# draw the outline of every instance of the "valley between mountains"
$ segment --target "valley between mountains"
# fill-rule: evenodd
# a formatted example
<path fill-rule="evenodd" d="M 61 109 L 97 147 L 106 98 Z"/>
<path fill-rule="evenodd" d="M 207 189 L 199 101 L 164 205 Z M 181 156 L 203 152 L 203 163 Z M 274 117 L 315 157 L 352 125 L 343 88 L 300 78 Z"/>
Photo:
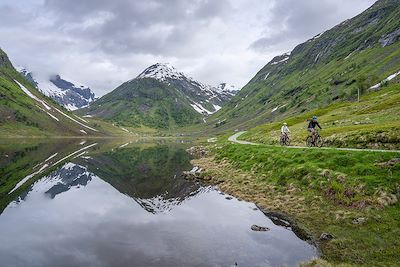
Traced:
<path fill-rule="evenodd" d="M 190 151 L 195 170 L 187 173 L 188 179 L 209 183 L 238 198 L 253 202 L 262 210 L 290 218 L 291 223 L 306 233 L 309 241 L 317 247 L 320 253 L 318 259 L 313 259 L 301 266 L 399 266 L 400 243 L 398 239 L 400 232 L 400 80 L 400 0 L 379 0 L 364 12 L 295 46 L 293 50 L 275 57 L 256 73 L 242 89 L 227 82 L 210 86 L 189 76 L 167 63 L 155 63 L 99 98 L 91 88 L 58 74 L 49 77 L 23 67 L 15 67 L 5 51 L 0 50 L 0 137 L 5 140 L 43 138 L 99 139 L 128 140 L 125 145 L 142 138 L 157 140 L 177 139 L 195 143 Z M 312 149 L 302 148 L 309 133 L 306 128 L 309 120 L 316 115 L 322 128 L 320 132 L 326 147 L 349 148 L 356 150 Z M 0 197 L 6 196 L 20 181 L 10 174 L 7 181 L 0 180 Z M 286 122 L 290 129 L 291 145 L 299 148 L 280 146 L 281 125 Z M 0 170 L 8 170 L 7 163 L 20 160 L 16 152 L 9 158 L 0 160 Z M 227 138 L 241 131 L 247 131 L 238 137 L 242 144 L 232 143 Z M 8 145 L 3 142 L 0 147 L 5 149 Z"/>

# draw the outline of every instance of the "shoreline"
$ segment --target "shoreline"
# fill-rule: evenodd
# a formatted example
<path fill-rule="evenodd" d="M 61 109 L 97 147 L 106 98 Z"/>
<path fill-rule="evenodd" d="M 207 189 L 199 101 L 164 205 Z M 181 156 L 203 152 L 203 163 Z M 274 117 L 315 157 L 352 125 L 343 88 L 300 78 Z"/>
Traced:
<path fill-rule="evenodd" d="M 399 247 L 394 236 L 400 229 L 397 228 L 398 219 L 393 218 L 393 213 L 398 212 L 399 203 L 397 201 L 379 206 L 374 202 L 364 205 L 357 206 L 363 199 L 372 201 L 380 197 L 371 195 L 362 189 L 359 193 L 361 198 L 343 200 L 334 195 L 329 195 L 330 191 L 325 189 L 325 185 L 317 189 L 309 184 L 314 178 L 305 173 L 299 177 L 306 185 L 290 182 L 282 186 L 275 183 L 270 177 L 277 174 L 272 171 L 260 171 L 264 162 L 257 161 L 246 170 L 237 161 L 247 161 L 246 157 L 253 158 L 259 146 L 243 146 L 235 144 L 225 144 L 225 147 L 208 148 L 208 153 L 192 160 L 193 166 L 197 166 L 203 170 L 192 177 L 217 186 L 220 190 L 240 199 L 255 203 L 264 214 L 277 214 L 289 219 L 292 224 L 308 236 L 316 247 L 320 258 L 311 260 L 307 263 L 300 263 L 301 266 L 352 266 L 388 266 L 396 262 Z M 317 179 L 331 180 L 346 179 L 346 183 L 351 180 L 350 174 L 341 174 L 332 170 L 322 170 Z M 238 149 L 239 147 L 253 149 L 249 154 L 238 154 L 243 150 L 237 150 L 231 155 L 224 150 L 232 147 Z M 395 246 L 388 252 L 383 253 L 386 246 Z M 388 239 L 380 245 L 377 241 Z M 235 157 L 239 158 L 235 163 Z M 334 153 L 344 153 L 339 151 Z M 271 148 L 262 148 L 266 150 Z"/>

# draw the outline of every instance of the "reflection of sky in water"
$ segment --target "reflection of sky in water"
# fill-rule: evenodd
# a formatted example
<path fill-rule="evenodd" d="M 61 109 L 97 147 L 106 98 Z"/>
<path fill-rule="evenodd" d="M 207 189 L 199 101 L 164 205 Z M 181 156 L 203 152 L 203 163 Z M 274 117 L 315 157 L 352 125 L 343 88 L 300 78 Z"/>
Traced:
<path fill-rule="evenodd" d="M 305 242 L 297 238 L 291 231 L 275 225 L 259 211 L 254 211 L 254 204 L 227 199 L 215 190 L 202 190 L 196 195 L 187 199 L 167 212 L 152 214 L 141 207 L 135 199 L 121 193 L 85 168 L 77 165 L 73 166 L 66 164 L 64 167 L 35 183 L 23 200 L 13 202 L 8 206 L 0 217 L 0 258 L 2 266 L 213 266 L 218 265 L 229 266 L 237 262 L 242 266 L 275 266 L 281 263 L 292 265 L 315 255 L 315 250 Z M 272 228 L 270 232 L 254 232 L 249 229 L 252 223 Z M 56 194 L 49 194 L 55 188 L 63 188 Z"/>

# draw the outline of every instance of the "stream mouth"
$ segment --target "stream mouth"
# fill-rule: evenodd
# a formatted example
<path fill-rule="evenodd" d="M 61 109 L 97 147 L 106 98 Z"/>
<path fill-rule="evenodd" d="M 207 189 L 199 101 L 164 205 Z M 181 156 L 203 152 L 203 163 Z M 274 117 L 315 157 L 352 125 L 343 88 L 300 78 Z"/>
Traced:
<path fill-rule="evenodd" d="M 239 200 L 220 191 L 215 187 L 184 179 L 180 174 L 191 169 L 190 159 L 185 150 L 187 146 L 179 144 L 135 144 L 123 145 L 98 144 L 65 160 L 32 178 L 10 194 L 10 201 L 4 205 L 5 193 L 0 195 L 3 199 L 4 210 L 0 215 L 0 266 L 236 266 L 293 266 L 317 256 L 317 250 L 313 245 L 298 237 L 291 227 L 274 222 L 275 218 L 266 216 L 255 204 Z M 27 162 L 30 156 L 42 155 L 44 161 L 56 153 L 52 150 L 45 153 L 42 149 L 55 146 L 37 145 L 36 150 L 26 150 L 24 155 L 10 161 L 10 155 L 20 155 L 16 150 L 3 152 L 8 155 L 8 164 L 15 164 L 17 173 L 21 172 L 20 161 Z M 45 163 L 49 166 L 80 148 L 79 146 L 64 152 L 67 146 L 60 145 L 57 155 Z M 254 225 L 265 227 L 268 231 L 252 231 Z M 4 178 L 11 179 L 10 172 L 4 172 Z M 12 169 L 12 165 L 7 165 L 7 170 Z"/>

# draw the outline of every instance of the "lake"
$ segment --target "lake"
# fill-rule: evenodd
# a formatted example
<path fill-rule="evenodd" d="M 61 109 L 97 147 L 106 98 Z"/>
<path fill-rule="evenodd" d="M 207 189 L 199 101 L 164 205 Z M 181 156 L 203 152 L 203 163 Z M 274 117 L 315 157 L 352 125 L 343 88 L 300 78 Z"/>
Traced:
<path fill-rule="evenodd" d="M 191 144 L 183 141 L 169 142 L 161 140 L 148 142 L 117 140 L 63 139 L 51 140 L 11 140 L 0 140 L 0 238 L 0 266 L 194 266 L 294 266 L 318 255 L 317 250 L 311 243 L 301 239 L 290 227 L 268 217 L 253 204 L 225 194 L 216 187 L 199 182 L 185 180 L 181 173 L 191 169 L 190 157 L 185 151 Z M 270 228 L 265 232 L 254 231 L 250 228 L 253 224 Z"/>

